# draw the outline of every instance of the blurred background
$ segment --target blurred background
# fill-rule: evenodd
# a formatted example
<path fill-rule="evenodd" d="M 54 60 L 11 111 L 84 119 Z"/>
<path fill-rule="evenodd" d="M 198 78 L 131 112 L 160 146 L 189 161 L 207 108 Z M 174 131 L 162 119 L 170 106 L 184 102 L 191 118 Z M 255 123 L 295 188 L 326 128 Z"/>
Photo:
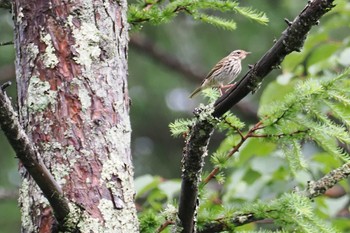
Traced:
<path fill-rule="evenodd" d="M 158 26 L 145 24 L 140 31 L 131 31 L 130 35 L 129 58 L 129 93 L 132 100 L 131 112 L 132 134 L 132 152 L 136 176 L 139 183 L 145 182 L 146 177 L 158 177 L 162 180 L 180 179 L 182 148 L 184 144 L 183 139 L 171 137 L 168 125 L 176 119 L 181 118 L 191 118 L 193 109 L 200 103 L 204 102 L 201 95 L 189 100 L 188 95 L 199 85 L 202 79 L 220 59 L 229 54 L 232 50 L 241 49 L 252 52 L 243 62 L 242 75 L 248 70 L 248 64 L 254 64 L 273 44 L 274 39 L 279 38 L 286 25 L 284 18 L 292 20 L 303 8 L 308 1 L 270 0 L 247 0 L 239 2 L 241 6 L 247 6 L 265 12 L 270 21 L 266 26 L 257 23 L 237 14 L 227 14 L 216 12 L 209 13 L 235 20 L 238 28 L 234 31 L 228 31 L 200 22 L 195 22 L 189 15 L 181 14 L 172 22 Z M 20 226 L 20 216 L 17 204 L 17 189 L 19 185 L 19 177 L 17 171 L 17 158 L 0 130 L 0 226 L 1 232 L 19 232 Z M 244 121 L 248 124 L 256 122 L 260 96 L 268 84 L 281 74 L 282 70 L 276 70 L 270 74 L 256 94 L 247 96 L 239 105 L 231 110 Z M 15 56 L 13 46 L 0 46 L 0 83 L 10 80 L 15 84 L 14 58 Z M 12 16 L 8 11 L 0 9 L 0 42 L 12 41 L 13 37 L 12 24 Z M 210 152 L 215 151 L 224 137 L 216 132 L 210 144 Z M 13 85 L 7 90 L 16 102 L 15 85 Z M 342 41 L 350 32 L 348 27 L 339 36 L 338 41 Z M 316 27 L 313 31 L 321 29 Z M 278 183 L 274 185 L 277 190 Z"/>
<path fill-rule="evenodd" d="M 158 26 L 145 24 L 141 31 L 130 33 L 131 40 L 129 54 L 129 87 L 132 100 L 131 117 L 133 129 L 133 142 L 132 146 L 133 152 L 136 176 L 147 173 L 156 174 L 166 178 L 180 177 L 180 162 L 183 144 L 182 138 L 175 139 L 170 136 L 168 125 L 176 119 L 191 117 L 193 109 L 201 102 L 205 103 L 199 95 L 192 99 L 188 98 L 189 94 L 198 86 L 206 75 L 217 62 L 235 49 L 241 49 L 252 52 L 242 63 L 242 72 L 240 78 L 248 69 L 248 64 L 253 64 L 272 46 L 274 38 L 279 38 L 282 31 L 287 27 L 283 19 L 287 18 L 292 20 L 305 5 L 305 1 L 275 1 L 271 0 L 257 1 L 239 1 L 241 6 L 248 6 L 266 13 L 271 22 L 266 26 L 257 23 L 237 14 L 225 14 L 214 12 L 209 13 L 219 15 L 227 19 L 232 19 L 237 22 L 237 29 L 233 31 L 228 31 L 200 22 L 195 22 L 189 15 L 181 14 L 172 22 Z M 251 122 L 255 120 L 259 97 L 261 90 L 256 95 L 245 98 L 237 109 L 233 109 L 233 112 Z M 175 59 L 182 64 L 171 68 L 163 61 Z M 211 148 L 216 148 L 221 139 L 220 135 L 216 135 L 211 144 Z M 274 79 L 280 70 L 270 74 L 268 79 L 263 86 L 270 80 Z M 189 69 L 190 73 L 180 72 L 181 68 Z M 160 54 L 164 56 L 156 56 Z"/>

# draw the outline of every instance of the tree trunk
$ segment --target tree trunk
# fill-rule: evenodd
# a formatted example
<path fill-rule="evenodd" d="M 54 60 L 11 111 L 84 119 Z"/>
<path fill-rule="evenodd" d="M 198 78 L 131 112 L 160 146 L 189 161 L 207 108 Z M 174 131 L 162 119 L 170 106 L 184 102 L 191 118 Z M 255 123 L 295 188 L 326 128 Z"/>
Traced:
<path fill-rule="evenodd" d="M 22 125 L 41 155 L 43 161 L 61 187 L 72 208 L 66 223 L 74 222 L 75 232 L 138 232 L 138 226 L 134 200 L 133 173 L 130 151 L 130 138 L 131 130 L 129 118 L 129 99 L 127 89 L 127 73 L 128 27 L 126 14 L 127 6 L 126 0 L 113 1 L 97 0 L 71 1 L 15 0 L 13 7 L 15 29 L 16 69 L 18 93 L 18 106 Z M 20 203 L 22 214 L 22 232 L 56 232 L 56 223 L 50 207 L 36 184 L 24 168 L 20 168 L 23 180 L 20 192 Z"/>

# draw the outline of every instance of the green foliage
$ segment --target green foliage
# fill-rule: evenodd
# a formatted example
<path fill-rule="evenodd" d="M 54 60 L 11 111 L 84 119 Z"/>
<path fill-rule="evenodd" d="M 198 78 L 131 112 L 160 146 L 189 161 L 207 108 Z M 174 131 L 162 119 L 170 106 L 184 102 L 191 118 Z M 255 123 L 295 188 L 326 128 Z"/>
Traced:
<path fill-rule="evenodd" d="M 217 167 L 221 169 L 226 168 L 228 165 L 227 155 L 224 153 L 217 153 L 219 152 L 215 153 L 211 156 L 211 164 L 212 162 L 214 166 Z"/>
<path fill-rule="evenodd" d="M 259 114 L 266 117 L 263 125 L 267 125 L 261 132 L 268 135 L 289 135 L 298 140 L 303 139 L 313 140 L 326 151 L 347 161 L 349 157 L 346 153 L 337 146 L 337 142 L 350 143 L 350 134 L 341 121 L 348 121 L 346 116 L 344 120 L 340 117 L 345 115 L 340 113 L 347 107 L 350 96 L 347 92 L 348 88 L 348 78 L 350 74 L 350 69 L 347 69 L 341 74 L 332 78 L 314 79 L 309 79 L 305 81 L 296 83 L 294 91 L 286 95 L 282 100 L 261 106 Z M 292 167 L 299 164 L 297 167 L 302 167 L 300 161 L 300 155 L 295 148 L 300 147 L 298 142 L 294 140 L 292 144 L 295 156 L 287 156 Z M 334 105 L 338 106 L 337 122 L 328 117 L 328 109 L 324 110 L 322 106 L 326 105 Z M 272 137 L 271 140 L 280 141 L 280 137 Z"/>
<path fill-rule="evenodd" d="M 204 97 L 208 99 L 208 103 L 213 103 L 218 99 L 216 98 L 220 97 L 220 93 L 218 89 L 214 88 L 208 88 L 201 91 L 201 93 L 202 93 Z"/>
<path fill-rule="evenodd" d="M 287 160 L 289 164 L 292 174 L 295 176 L 299 170 L 303 170 L 307 168 L 308 167 L 306 162 L 302 156 L 301 147 L 300 143 L 295 139 L 290 139 L 292 140 L 283 140 L 281 146 Z"/>
<path fill-rule="evenodd" d="M 250 206 L 246 206 L 243 211 L 248 213 L 254 209 L 257 217 L 264 218 L 270 218 L 274 219 L 276 224 L 288 230 L 288 229 L 292 230 L 296 232 L 323 232 L 327 233 L 332 232 L 338 232 L 337 230 L 331 227 L 323 221 L 315 216 L 311 202 L 308 198 L 302 196 L 295 193 L 291 193 L 289 194 L 285 194 L 270 203 L 266 203 L 258 202 Z"/>
<path fill-rule="evenodd" d="M 238 5 L 235 9 L 237 12 L 253 20 L 259 22 L 257 23 L 266 24 L 268 22 L 268 18 L 266 17 L 265 13 L 259 12 L 249 7 L 238 7 Z"/>
<path fill-rule="evenodd" d="M 157 176 L 146 175 L 135 178 L 136 198 L 136 202 L 140 209 L 144 209 L 144 211 L 139 212 L 140 228 L 140 232 L 157 232 L 156 230 L 166 221 L 175 221 L 177 212 L 177 205 L 166 203 L 172 203 L 177 196 L 180 189 L 180 184 L 179 180 L 165 180 Z"/>
<path fill-rule="evenodd" d="M 136 195 L 136 199 L 140 206 L 151 210 L 155 212 L 160 211 L 163 209 L 165 203 L 170 202 L 177 196 L 180 188 L 180 182 L 177 180 L 165 180 L 157 176 L 145 175 L 136 178 L 135 181 Z"/>
<path fill-rule="evenodd" d="M 350 69 L 341 67 L 350 65 L 346 62 L 350 36 L 343 44 L 330 38 L 331 33 L 336 25 L 325 29 L 328 33 L 322 30 L 310 35 L 302 52 L 288 56 L 283 65 L 283 73 L 265 89 L 260 100 L 259 114 L 260 122 L 248 127 L 239 119 L 230 113 L 218 121 L 216 128 L 227 135 L 218 149 L 211 157 L 211 162 L 214 168 L 220 168 L 219 180 L 225 180 L 223 188 L 222 206 L 230 206 L 226 214 L 225 208 L 213 208 L 213 199 L 204 197 L 199 213 L 199 224 L 203 228 L 206 222 L 219 221 L 232 226 L 232 231 L 243 232 L 254 232 L 254 223 L 241 227 L 234 227 L 230 222 L 233 218 L 245 214 L 254 213 L 254 217 L 273 219 L 276 227 L 281 227 L 284 232 L 340 232 L 322 219 L 329 218 L 332 205 L 327 205 L 324 198 L 319 198 L 316 206 L 312 207 L 310 201 L 298 193 L 290 193 L 294 186 L 305 187 L 308 181 L 334 169 L 349 161 L 348 152 L 341 146 L 350 144 L 350 134 L 348 130 L 350 117 Z M 202 193 L 208 192 L 209 187 L 203 187 Z M 267 198 L 273 200 L 269 202 L 261 201 Z M 349 12 L 346 19 L 350 19 Z M 238 203 L 245 203 L 243 207 Z M 310 148 L 315 152 L 310 153 Z M 343 226 L 344 230 L 349 226 Z M 210 195 L 215 196 L 215 192 Z"/>
<path fill-rule="evenodd" d="M 172 136 L 176 137 L 183 136 L 183 135 L 188 133 L 189 131 L 189 127 L 192 125 L 193 121 L 194 120 L 188 119 L 176 119 L 174 122 L 169 124 L 169 126 Z"/>
<path fill-rule="evenodd" d="M 219 27 L 223 29 L 230 30 L 235 30 L 236 28 L 236 23 L 232 20 L 228 20 L 218 17 L 208 15 L 204 14 L 195 14 L 193 15 L 195 20 L 199 20 L 206 23 L 211 24 L 215 26 Z"/>
<path fill-rule="evenodd" d="M 264 24 L 268 24 L 268 19 L 264 13 L 245 7 L 239 7 L 238 2 L 232 1 L 202 0 L 176 0 L 165 3 L 161 3 L 161 1 L 155 1 L 141 2 L 137 4 L 130 4 L 128 12 L 128 20 L 131 25 L 137 26 L 144 22 L 149 22 L 155 25 L 168 22 L 178 14 L 182 12 L 186 13 L 192 16 L 195 20 L 199 20 L 227 30 L 232 30 L 236 29 L 236 23 L 232 20 L 223 19 L 219 17 L 210 15 L 202 12 L 207 9 L 225 12 L 235 12 L 240 14 L 259 23 Z"/>
<path fill-rule="evenodd" d="M 237 132 L 237 130 L 242 130 L 245 126 L 244 122 L 243 122 L 236 116 L 229 112 L 228 112 L 224 114 L 223 119 L 223 120 L 219 122 L 218 127 L 217 125 L 218 130 L 222 131 L 227 131 L 227 135 L 231 135 Z"/>
<path fill-rule="evenodd" d="M 339 0 L 335 11 L 330 12 L 320 28 L 313 31 L 306 41 L 302 52 L 288 55 L 282 65 L 282 73 L 266 87 L 260 99 L 259 114 L 260 121 L 247 123 L 230 112 L 220 119 L 215 119 L 216 129 L 226 135 L 219 147 L 211 156 L 211 168 L 220 170 L 213 178 L 209 185 L 200 184 L 200 204 L 198 212 L 198 228 L 202 230 L 207 222 L 220 222 L 227 226 L 227 230 L 238 232 L 339 232 L 330 225 L 335 225 L 341 220 L 333 218 L 331 213 L 333 206 L 327 202 L 327 197 L 318 197 L 313 203 L 294 189 L 305 188 L 307 181 L 320 178 L 324 174 L 341 165 L 349 160 L 348 153 L 340 146 L 350 143 L 350 136 L 347 128 L 350 124 L 350 69 L 345 68 L 350 65 L 350 46 L 348 33 L 350 17 L 349 3 Z M 232 30 L 235 26 L 233 21 L 214 16 L 202 10 L 210 8 L 221 11 L 232 11 L 244 15 L 247 11 L 252 19 L 255 12 L 257 20 L 264 17 L 248 8 L 241 8 L 234 1 L 202 1 L 200 8 L 193 8 L 199 1 L 181 2 L 190 4 L 176 12 L 169 11 L 167 16 L 171 18 L 181 11 L 186 12 L 196 19 Z M 259 219 L 273 219 L 273 226 L 280 230 L 257 230 L 261 225 L 253 223 L 237 227 L 230 220 L 245 214 L 252 214 Z M 180 120 L 170 124 L 172 135 L 187 135 L 193 122 L 189 120 Z M 215 89 L 207 89 L 201 93 L 208 98 L 209 103 L 214 103 L 220 93 Z M 163 11 L 168 5 L 164 3 L 161 7 L 154 3 L 148 9 Z M 209 177 L 212 171 L 210 168 L 203 172 L 203 180 Z M 344 224 L 339 229 L 349 229 L 349 224 Z M 162 198 L 163 206 L 170 199 Z M 181 1 L 173 1 L 175 5 Z M 158 213 L 162 210 L 157 208 Z"/>
<path fill-rule="evenodd" d="M 155 212 L 152 211 L 148 211 L 143 213 L 139 216 L 140 226 L 140 232 L 145 233 L 154 233 L 162 223 L 162 221 L 163 219 L 159 217 L 159 215 Z"/>

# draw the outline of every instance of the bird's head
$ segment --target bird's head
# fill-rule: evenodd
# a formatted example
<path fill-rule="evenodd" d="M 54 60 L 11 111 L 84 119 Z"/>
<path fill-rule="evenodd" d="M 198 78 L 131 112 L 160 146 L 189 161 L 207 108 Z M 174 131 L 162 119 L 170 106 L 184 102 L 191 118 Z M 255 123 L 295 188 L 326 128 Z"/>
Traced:
<path fill-rule="evenodd" d="M 236 50 L 232 52 L 231 55 L 237 58 L 242 60 L 246 58 L 246 56 L 250 54 L 252 52 L 248 52 L 243 50 Z"/>

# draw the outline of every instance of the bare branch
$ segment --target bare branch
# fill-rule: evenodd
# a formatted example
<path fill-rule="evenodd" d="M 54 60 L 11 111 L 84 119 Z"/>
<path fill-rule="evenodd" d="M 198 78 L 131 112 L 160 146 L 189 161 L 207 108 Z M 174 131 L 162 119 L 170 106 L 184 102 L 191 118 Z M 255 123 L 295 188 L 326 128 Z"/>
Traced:
<path fill-rule="evenodd" d="M 131 48 L 133 48 L 140 52 L 141 52 L 155 60 L 157 62 L 159 62 L 170 69 L 179 73 L 187 77 L 193 81 L 201 81 L 205 75 L 204 73 L 197 70 L 195 70 L 188 66 L 184 64 L 178 59 L 174 56 L 173 56 L 156 46 L 154 42 L 138 34 L 131 37 L 130 42 Z"/>
<path fill-rule="evenodd" d="M 213 125 L 206 121 L 199 121 L 192 128 L 184 149 L 183 153 L 182 166 L 183 164 L 182 173 L 182 180 L 180 197 L 179 204 L 179 216 L 183 229 L 183 233 L 192 233 L 195 227 L 195 222 L 194 215 L 198 206 L 198 187 L 201 180 L 201 172 L 204 165 L 204 157 L 207 152 L 207 148 L 209 141 L 210 136 L 213 131 Z"/>
<path fill-rule="evenodd" d="M 12 147 L 15 151 L 17 156 L 21 161 L 23 165 L 36 182 L 49 202 L 54 212 L 56 218 L 58 222 L 63 223 L 65 218 L 69 213 L 69 208 L 67 200 L 64 197 L 61 189 L 43 163 L 36 149 L 32 144 L 22 128 L 18 120 L 17 115 L 13 108 L 9 99 L 4 90 L 4 86 L 2 86 L 0 90 L 0 125 Z"/>
<path fill-rule="evenodd" d="M 9 0 L 0 0 L 0 8 L 9 9 L 11 9 L 11 1 Z"/>
<path fill-rule="evenodd" d="M 312 199 L 323 194 L 329 189 L 342 180 L 348 178 L 350 175 L 350 163 L 348 163 L 343 165 L 343 166 L 332 171 L 317 181 L 309 181 L 307 187 L 307 188 L 303 193 L 303 194 L 311 199 Z"/>
<path fill-rule="evenodd" d="M 6 42 L 0 42 L 0 46 L 13 45 L 14 44 L 13 41 L 10 41 Z"/>
<path fill-rule="evenodd" d="M 1 188 L 0 189 L 0 201 L 7 200 L 17 200 L 18 198 L 18 190 L 9 189 Z"/>
<path fill-rule="evenodd" d="M 319 19 L 334 6 L 332 0 L 316 0 L 309 1 L 307 5 L 282 34 L 281 38 L 273 46 L 248 72 L 234 87 L 230 89 L 220 98 L 215 102 L 215 111 L 211 114 L 215 117 L 221 116 L 250 92 L 255 91 L 258 85 L 267 74 L 281 63 L 285 56 L 294 51 L 299 51 L 302 46 L 307 34 L 310 30 L 312 26 L 317 24 Z M 196 123 L 192 128 L 183 153 L 183 172 L 179 208 L 179 217 L 181 221 L 183 229 L 182 233 L 192 233 L 195 226 L 196 219 L 195 214 L 198 204 L 198 193 L 199 177 L 203 167 L 203 158 L 207 152 L 207 145 L 213 130 L 213 127 L 209 121 L 201 120 Z"/>

